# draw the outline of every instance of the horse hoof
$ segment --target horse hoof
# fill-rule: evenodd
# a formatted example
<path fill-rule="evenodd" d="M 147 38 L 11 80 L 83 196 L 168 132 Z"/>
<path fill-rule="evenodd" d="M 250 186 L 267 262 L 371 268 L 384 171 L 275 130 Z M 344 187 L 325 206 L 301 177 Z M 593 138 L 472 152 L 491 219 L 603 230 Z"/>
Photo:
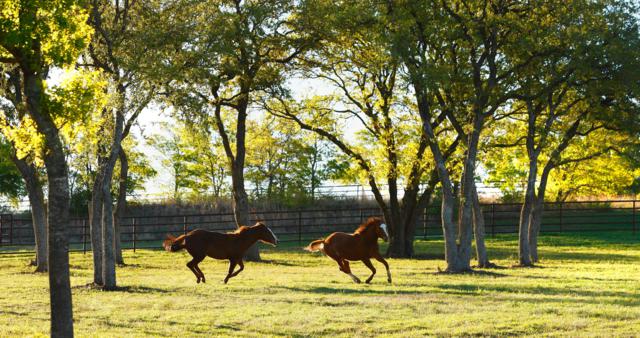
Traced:
<path fill-rule="evenodd" d="M 390 279 L 388 279 L 388 283 L 392 283 L 392 280 Z"/>

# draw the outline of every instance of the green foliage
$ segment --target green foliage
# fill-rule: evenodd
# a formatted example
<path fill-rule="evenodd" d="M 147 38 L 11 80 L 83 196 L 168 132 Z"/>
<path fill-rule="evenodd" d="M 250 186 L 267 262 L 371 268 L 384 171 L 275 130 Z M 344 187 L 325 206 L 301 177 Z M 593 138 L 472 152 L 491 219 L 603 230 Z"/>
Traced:
<path fill-rule="evenodd" d="M 25 187 L 20 173 L 11 160 L 11 152 L 13 151 L 10 146 L 3 139 L 0 135 L 0 196 L 16 199 L 25 194 Z"/>
<path fill-rule="evenodd" d="M 1 0 L 0 5 L 0 57 L 15 58 L 24 61 L 41 63 L 48 66 L 63 66 L 73 63 L 81 51 L 86 47 L 88 37 L 92 35 L 92 30 L 87 24 L 87 12 L 83 7 L 85 1 L 69 0 Z"/>
<path fill-rule="evenodd" d="M 340 158 L 334 146 L 313 133 L 301 130 L 298 125 L 290 121 L 267 116 L 259 121 L 250 123 L 249 131 L 247 169 L 246 177 L 253 185 L 254 198 L 299 205 L 315 199 L 318 187 L 324 182 L 341 177 L 346 169 L 347 162 Z"/>

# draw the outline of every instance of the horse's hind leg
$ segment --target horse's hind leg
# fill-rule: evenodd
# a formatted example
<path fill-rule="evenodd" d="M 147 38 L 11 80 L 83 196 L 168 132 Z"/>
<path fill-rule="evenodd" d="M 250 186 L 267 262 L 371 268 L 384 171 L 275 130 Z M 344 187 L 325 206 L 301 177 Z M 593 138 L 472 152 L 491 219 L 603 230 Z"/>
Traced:
<path fill-rule="evenodd" d="M 362 259 L 362 262 L 370 269 L 372 273 L 369 277 L 365 282 L 366 283 L 370 283 L 376 273 L 376 269 L 375 268 L 372 264 L 369 258 L 365 258 L 367 259 Z"/>
<path fill-rule="evenodd" d="M 202 273 L 197 265 L 200 262 L 205 258 L 195 257 L 192 260 L 186 264 L 188 268 L 192 271 L 197 278 L 197 283 L 201 283 L 200 282 L 202 278 L 203 283 L 205 280 L 203 273 Z"/>
<path fill-rule="evenodd" d="M 342 271 L 350 276 L 355 283 L 361 283 L 361 280 L 357 277 L 351 272 L 349 263 L 348 261 L 343 259 L 342 261 L 341 268 Z"/>
<path fill-rule="evenodd" d="M 384 265 L 386 269 L 388 279 L 388 283 L 391 283 L 392 281 L 391 275 L 388 263 L 386 261 L 383 257 L 378 254 L 379 255 L 374 256 L 374 258 Z"/>

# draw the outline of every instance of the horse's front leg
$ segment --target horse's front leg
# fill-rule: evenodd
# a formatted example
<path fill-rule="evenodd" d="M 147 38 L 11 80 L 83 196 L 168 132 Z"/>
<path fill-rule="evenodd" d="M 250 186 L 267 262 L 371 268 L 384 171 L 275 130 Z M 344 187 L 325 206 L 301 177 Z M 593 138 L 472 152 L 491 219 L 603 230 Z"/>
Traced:
<path fill-rule="evenodd" d="M 390 270 L 389 266 L 385 259 L 381 256 L 380 257 L 379 252 L 374 258 L 384 265 L 386 269 L 388 279 L 388 283 L 391 283 L 392 281 Z"/>
<path fill-rule="evenodd" d="M 201 279 L 204 281 L 204 276 L 197 266 L 197 264 L 203 260 L 203 258 L 198 258 L 194 257 L 191 261 L 186 264 L 188 268 L 192 271 L 197 278 L 197 283 L 200 283 Z"/>
<path fill-rule="evenodd" d="M 234 259 L 230 259 L 230 263 L 228 273 L 224 280 L 225 285 L 232 276 L 233 272 L 233 271 L 237 263 L 236 262 Z"/>
<path fill-rule="evenodd" d="M 369 258 L 364 258 L 366 259 L 362 259 L 362 261 L 371 271 L 372 272 L 368 279 L 364 282 L 367 283 L 367 284 L 371 282 L 376 273 L 376 269 L 375 268 L 372 264 Z"/>
<path fill-rule="evenodd" d="M 198 263 L 196 263 L 194 267 L 199 273 L 201 277 L 201 281 L 204 283 L 206 283 L 206 280 L 204 275 L 202 271 L 199 267 Z"/>
<path fill-rule="evenodd" d="M 242 259 L 241 259 L 237 261 L 238 266 L 239 264 L 239 269 L 232 274 L 231 275 L 230 277 L 234 277 L 238 275 L 244 268 L 244 264 Z"/>

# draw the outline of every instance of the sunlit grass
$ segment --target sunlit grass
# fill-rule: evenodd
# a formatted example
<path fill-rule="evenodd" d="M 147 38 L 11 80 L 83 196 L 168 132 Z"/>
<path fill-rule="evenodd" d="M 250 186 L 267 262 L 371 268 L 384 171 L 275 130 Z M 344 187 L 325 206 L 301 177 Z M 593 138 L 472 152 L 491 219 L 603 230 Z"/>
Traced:
<path fill-rule="evenodd" d="M 228 269 L 225 262 L 208 259 L 200 265 L 207 277 L 207 284 L 195 284 L 195 278 L 185 265 L 189 258 L 185 252 L 172 254 L 161 251 L 126 251 L 127 266 L 118 269 L 118 279 L 122 291 L 106 292 L 84 287 L 91 279 L 91 255 L 71 254 L 75 328 L 78 336 L 205 336 L 222 335 L 245 336 L 304 336 L 309 335 L 354 336 L 386 335 L 403 336 L 430 335 L 440 336 L 481 335 L 631 336 L 640 333 L 640 248 L 629 232 L 609 235 L 544 236 L 542 240 L 540 268 L 510 268 L 515 262 L 515 239 L 511 235 L 489 240 L 490 254 L 502 268 L 481 271 L 474 274 L 453 275 L 436 273 L 438 267 L 444 268 L 441 241 L 417 241 L 417 259 L 389 259 L 395 283 L 387 285 L 383 267 L 377 263 L 378 273 L 372 285 L 354 284 L 349 277 L 339 272 L 336 264 L 323 256 L 304 252 L 292 245 L 287 248 L 263 249 L 264 263 L 247 263 L 245 271 L 225 285 L 220 282 Z M 47 335 L 49 326 L 47 276 L 31 273 L 32 268 L 27 266 L 28 256 L 12 255 L 0 258 L 0 336 Z M 351 265 L 356 275 L 366 277 L 369 271 L 359 262 Z"/>

